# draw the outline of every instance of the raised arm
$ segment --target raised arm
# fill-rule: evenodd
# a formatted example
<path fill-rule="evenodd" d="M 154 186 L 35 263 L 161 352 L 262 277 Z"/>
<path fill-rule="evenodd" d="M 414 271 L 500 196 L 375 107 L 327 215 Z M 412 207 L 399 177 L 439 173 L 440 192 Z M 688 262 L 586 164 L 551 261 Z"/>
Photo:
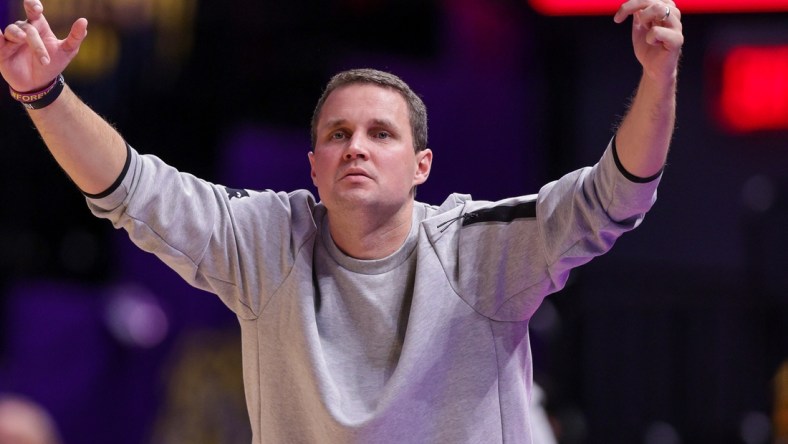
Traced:
<path fill-rule="evenodd" d="M 54 158 L 82 191 L 91 194 L 101 193 L 111 186 L 121 173 L 126 159 L 125 143 L 118 132 L 80 100 L 66 84 L 58 95 L 57 78 L 76 55 L 87 34 L 87 19 L 81 18 L 75 21 L 67 37 L 61 41 L 54 35 L 43 13 L 43 6 L 39 0 L 24 0 L 24 7 L 27 19 L 8 25 L 0 38 L 0 73 L 9 85 L 15 98 L 27 101 L 44 93 L 50 85 L 54 88 L 47 94 L 49 98 L 58 96 L 53 102 L 38 109 L 28 109 L 28 113 Z M 47 102 L 46 98 L 37 103 Z"/>
<path fill-rule="evenodd" d="M 620 7 L 613 20 L 621 24 L 629 15 L 633 16 L 632 39 L 635 54 L 643 69 L 643 74 L 631 105 L 617 132 L 616 145 L 619 158 L 623 166 L 629 173 L 642 178 L 652 177 L 659 172 L 665 163 L 675 124 L 677 71 L 684 38 L 682 32 L 681 14 L 672 0 L 629 0 Z"/>

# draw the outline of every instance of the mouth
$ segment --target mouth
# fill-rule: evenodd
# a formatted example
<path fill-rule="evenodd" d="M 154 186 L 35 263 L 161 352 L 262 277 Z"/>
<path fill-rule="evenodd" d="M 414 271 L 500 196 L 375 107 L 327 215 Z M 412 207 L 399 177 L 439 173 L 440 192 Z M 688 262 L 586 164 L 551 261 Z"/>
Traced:
<path fill-rule="evenodd" d="M 347 170 L 341 177 L 341 179 L 350 178 L 371 178 L 369 174 L 365 171 L 361 169 L 354 168 Z"/>

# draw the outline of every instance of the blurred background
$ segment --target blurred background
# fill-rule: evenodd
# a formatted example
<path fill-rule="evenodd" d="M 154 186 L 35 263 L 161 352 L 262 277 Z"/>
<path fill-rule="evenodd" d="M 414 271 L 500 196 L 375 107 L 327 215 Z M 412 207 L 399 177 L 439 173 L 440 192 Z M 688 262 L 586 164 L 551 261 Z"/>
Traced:
<path fill-rule="evenodd" d="M 541 184 L 596 161 L 609 141 L 640 78 L 640 68 L 631 50 L 630 24 L 613 24 L 617 1 L 525 0 L 235 0 L 44 0 L 45 13 L 60 37 L 77 17 L 89 18 L 89 37 L 65 77 L 73 89 L 142 152 L 155 154 L 182 170 L 234 188 L 312 189 L 307 159 L 310 115 L 326 81 L 341 68 L 372 67 L 397 73 L 421 95 L 429 108 L 434 167 L 429 183 L 419 187 L 419 200 L 438 205 L 452 191 L 487 200 L 537 192 Z M 610 253 L 575 271 L 566 290 L 548 298 L 531 323 L 536 382 L 544 389 L 545 407 L 560 443 L 788 443 L 788 138 L 788 1 L 677 1 L 683 12 L 685 43 L 680 75 L 677 130 L 656 205 L 639 228 L 620 239 Z M 0 394 L 22 397 L 41 408 L 65 443 L 244 443 L 250 436 L 242 390 L 238 326 L 234 316 L 212 295 L 188 287 L 154 258 L 132 247 L 124 233 L 91 216 L 80 193 L 49 156 L 22 108 L 10 99 L 0 100 L 0 162 L 5 165 L 0 233 Z M 0 25 L 21 17 L 21 0 L 0 0 Z"/>

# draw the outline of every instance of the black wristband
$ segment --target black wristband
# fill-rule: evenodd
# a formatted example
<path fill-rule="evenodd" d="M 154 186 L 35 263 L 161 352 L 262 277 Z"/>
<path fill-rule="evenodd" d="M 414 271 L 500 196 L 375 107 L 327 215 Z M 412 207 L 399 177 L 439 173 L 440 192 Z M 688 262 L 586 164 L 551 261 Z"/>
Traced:
<path fill-rule="evenodd" d="M 57 78 L 49 85 L 44 89 L 40 91 L 24 93 L 16 91 L 11 87 L 10 89 L 11 97 L 20 102 L 26 108 L 30 110 L 35 110 L 43 108 L 54 102 L 62 92 L 65 84 L 64 77 L 60 73 Z"/>

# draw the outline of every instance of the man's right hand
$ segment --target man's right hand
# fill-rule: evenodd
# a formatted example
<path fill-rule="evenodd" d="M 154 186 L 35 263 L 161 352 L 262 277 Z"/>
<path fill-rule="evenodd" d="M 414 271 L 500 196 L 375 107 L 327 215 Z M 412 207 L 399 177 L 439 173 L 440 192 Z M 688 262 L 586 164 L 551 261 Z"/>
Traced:
<path fill-rule="evenodd" d="M 78 98 L 66 83 L 60 93 L 52 103 L 28 113 L 53 156 L 65 172 L 82 191 L 89 194 L 97 194 L 106 191 L 120 176 L 127 158 L 126 143 L 116 130 Z M 67 37 L 61 41 L 55 36 L 43 14 L 43 7 L 39 0 L 24 0 L 24 7 L 27 20 L 16 22 L 6 27 L 0 39 L 0 72 L 12 89 L 21 92 L 39 91 L 52 83 L 74 58 L 87 34 L 87 19 L 81 18 L 74 22 Z"/>
<path fill-rule="evenodd" d="M 86 38 L 88 21 L 83 17 L 74 22 L 66 39 L 60 40 L 55 36 L 43 14 L 43 6 L 39 0 L 24 0 L 24 8 L 27 20 L 19 20 L 7 26 L 0 38 L 0 74 L 14 90 L 24 92 L 40 90 L 53 81 L 66 67 L 76 55 L 82 42 Z"/>

